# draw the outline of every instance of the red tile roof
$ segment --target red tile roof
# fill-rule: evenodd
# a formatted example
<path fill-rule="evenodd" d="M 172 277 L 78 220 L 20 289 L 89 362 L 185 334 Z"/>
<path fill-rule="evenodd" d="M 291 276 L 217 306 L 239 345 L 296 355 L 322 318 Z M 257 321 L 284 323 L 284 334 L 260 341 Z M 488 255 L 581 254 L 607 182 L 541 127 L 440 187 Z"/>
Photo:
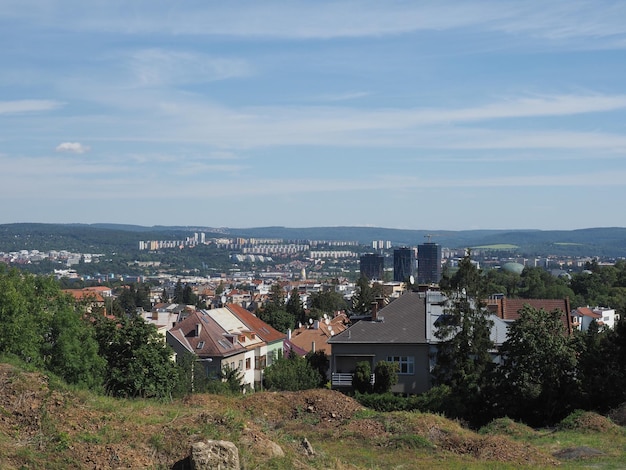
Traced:
<path fill-rule="evenodd" d="M 548 312 L 559 309 L 562 313 L 562 320 L 568 334 L 572 332 L 572 327 L 570 303 L 568 298 L 562 299 L 517 299 L 503 298 L 501 299 L 490 299 L 487 303 L 488 308 L 496 315 L 504 320 L 509 320 L 513 321 L 519 318 L 519 313 L 526 304 L 535 309 L 542 309 Z"/>
<path fill-rule="evenodd" d="M 250 329 L 256 333 L 258 337 L 267 343 L 278 341 L 286 338 L 286 335 L 278 331 L 239 305 L 230 303 L 226 304 L 226 308 L 230 311 L 243 323 Z"/>
<path fill-rule="evenodd" d="M 228 332 L 221 327 L 215 320 L 199 311 L 195 311 L 167 332 L 182 344 L 186 349 L 200 357 L 226 357 L 244 351 L 246 348 L 236 341 L 234 343 L 230 341 L 227 336 Z M 200 333 L 196 335 L 197 324 L 201 326 Z"/>

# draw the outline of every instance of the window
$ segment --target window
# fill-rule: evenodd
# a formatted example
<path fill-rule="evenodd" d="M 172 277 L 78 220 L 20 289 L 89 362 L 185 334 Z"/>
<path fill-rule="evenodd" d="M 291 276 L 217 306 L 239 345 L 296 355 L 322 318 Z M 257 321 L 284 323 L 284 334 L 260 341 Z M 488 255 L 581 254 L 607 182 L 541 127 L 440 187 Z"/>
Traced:
<path fill-rule="evenodd" d="M 246 370 L 249 370 L 251 367 L 251 360 L 250 358 L 246 358 L 245 362 Z"/>
<path fill-rule="evenodd" d="M 200 341 L 197 345 L 197 349 L 201 349 L 203 348 L 205 343 L 204 341 Z"/>
<path fill-rule="evenodd" d="M 238 365 L 238 369 L 239 371 L 243 370 L 243 360 L 239 360 Z"/>
<path fill-rule="evenodd" d="M 394 362 L 398 364 L 398 375 L 414 375 L 414 356 L 387 356 L 387 362 Z"/>
<path fill-rule="evenodd" d="M 255 369 L 257 370 L 261 370 L 265 368 L 266 366 L 266 356 L 264 355 L 255 358 Z"/>

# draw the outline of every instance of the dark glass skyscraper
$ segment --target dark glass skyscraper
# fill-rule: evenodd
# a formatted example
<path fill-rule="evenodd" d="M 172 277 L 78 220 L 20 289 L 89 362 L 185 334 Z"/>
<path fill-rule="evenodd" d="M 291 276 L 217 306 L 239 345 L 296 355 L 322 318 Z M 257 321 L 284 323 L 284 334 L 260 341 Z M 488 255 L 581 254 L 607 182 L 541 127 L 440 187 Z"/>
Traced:
<path fill-rule="evenodd" d="M 402 248 L 394 249 L 394 255 L 393 257 L 394 267 L 393 281 L 403 282 L 407 281 L 411 275 L 414 275 L 415 267 L 415 258 L 414 249 L 404 247 Z"/>
<path fill-rule="evenodd" d="M 439 244 L 429 242 L 418 246 L 418 273 L 417 280 L 419 284 L 424 284 L 439 283 L 442 275 L 441 254 L 441 248 Z"/>
<path fill-rule="evenodd" d="M 360 261 L 360 273 L 361 277 L 365 277 L 369 280 L 383 280 L 384 264 L 384 256 L 377 254 L 370 254 L 361 254 Z"/>

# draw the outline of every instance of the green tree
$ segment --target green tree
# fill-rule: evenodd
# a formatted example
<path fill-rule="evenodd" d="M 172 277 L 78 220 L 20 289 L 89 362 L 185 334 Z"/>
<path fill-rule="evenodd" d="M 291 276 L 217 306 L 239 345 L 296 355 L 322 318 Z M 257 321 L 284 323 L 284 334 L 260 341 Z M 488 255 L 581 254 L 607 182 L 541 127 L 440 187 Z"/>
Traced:
<path fill-rule="evenodd" d="M 59 307 L 51 319 L 49 329 L 43 348 L 46 367 L 64 379 L 69 383 L 98 390 L 102 385 L 106 361 L 99 354 L 99 348 L 95 336 L 94 328 L 82 314 L 73 307 L 69 295 Z"/>
<path fill-rule="evenodd" d="M 293 288 L 288 299 L 285 305 L 285 311 L 291 315 L 295 320 L 295 321 L 303 323 L 306 321 L 305 309 L 304 308 L 297 288 Z"/>
<path fill-rule="evenodd" d="M 383 295 L 382 285 L 378 283 L 374 283 L 371 287 L 368 279 L 365 277 L 360 277 L 356 284 L 355 292 L 352 301 L 352 308 L 354 313 L 359 314 L 366 314 L 370 312 L 372 308 L 372 303 L 375 302 L 376 298 Z"/>
<path fill-rule="evenodd" d="M 103 317 L 96 318 L 96 335 L 102 356 L 107 360 L 105 375 L 104 388 L 107 393 L 117 397 L 168 398 L 179 388 L 180 370 L 171 359 L 172 351 L 157 331 L 155 326 L 146 322 L 136 314 L 111 320 Z"/>
<path fill-rule="evenodd" d="M 320 387 L 324 386 L 327 382 L 328 378 L 327 374 L 330 367 L 330 361 L 328 356 L 322 349 L 321 351 L 309 352 L 306 356 L 306 358 L 311 367 L 316 370 L 319 374 L 319 385 Z"/>
<path fill-rule="evenodd" d="M 323 313 L 332 314 L 337 311 L 345 310 L 347 306 L 345 301 L 341 295 L 333 290 L 320 290 L 322 291 L 311 293 L 309 304 L 312 309 L 317 309 Z"/>
<path fill-rule="evenodd" d="M 373 387 L 373 392 L 375 393 L 382 394 L 390 392 L 393 385 L 398 384 L 398 363 L 383 361 L 379 361 L 375 366 L 374 371 L 375 381 Z"/>
<path fill-rule="evenodd" d="M 554 423 L 566 416 L 575 404 L 572 397 L 578 396 L 576 378 L 576 352 L 568 336 L 562 321 L 562 313 L 559 309 L 549 312 L 526 305 L 520 312 L 520 317 L 510 326 L 507 340 L 501 348 L 503 362 L 498 371 L 498 396 L 500 412 L 514 419 L 519 419 L 531 425 L 542 425 Z"/>
<path fill-rule="evenodd" d="M 264 385 L 267 389 L 274 390 L 295 391 L 315 388 L 319 385 L 320 379 L 319 373 L 305 358 L 292 353 L 289 357 L 280 357 L 264 370 Z"/>
<path fill-rule="evenodd" d="M 485 283 L 480 271 L 472 262 L 470 252 L 459 263 L 459 268 L 451 278 L 444 279 L 445 291 L 447 299 L 443 316 L 437 321 L 435 335 L 438 340 L 435 365 L 432 372 L 435 385 L 446 385 L 450 387 L 450 399 L 447 403 L 445 412 L 450 416 L 463 418 L 472 421 L 479 419 L 483 416 L 484 390 L 489 381 L 488 377 L 494 365 L 490 353 L 494 346 L 490 338 L 490 331 L 493 323 L 485 306 Z"/>
<path fill-rule="evenodd" d="M 356 364 L 355 371 L 352 380 L 352 386 L 355 391 L 359 393 L 370 393 L 372 390 L 371 377 L 372 373 L 371 366 L 370 362 L 366 361 L 361 361 Z"/>

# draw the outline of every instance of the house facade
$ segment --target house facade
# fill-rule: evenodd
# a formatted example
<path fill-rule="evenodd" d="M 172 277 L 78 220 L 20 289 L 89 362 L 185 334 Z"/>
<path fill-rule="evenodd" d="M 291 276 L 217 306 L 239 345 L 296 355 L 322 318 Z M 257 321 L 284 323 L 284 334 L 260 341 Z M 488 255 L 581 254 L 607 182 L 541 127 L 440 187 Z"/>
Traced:
<path fill-rule="evenodd" d="M 262 384 L 263 371 L 282 350 L 285 336 L 238 305 L 229 304 L 225 307 L 207 310 L 196 310 L 190 313 L 166 333 L 166 340 L 178 356 L 187 353 L 194 354 L 196 361 L 201 363 L 208 377 L 217 377 L 220 371 L 227 367 L 240 372 L 242 376 L 242 385 L 257 388 Z"/>
<path fill-rule="evenodd" d="M 371 317 L 359 321 L 327 342 L 332 345 L 331 372 L 331 384 L 335 389 L 351 388 L 352 376 L 358 362 L 365 361 L 369 362 L 372 370 L 379 361 L 394 362 L 398 364 L 398 383 L 392 387 L 391 392 L 405 394 L 418 394 L 429 390 L 432 385 L 431 374 L 440 340 L 436 337 L 437 321 L 445 314 L 446 297 L 439 291 L 413 292 L 409 291 L 379 310 L 378 306 L 374 308 Z M 510 323 L 492 314 L 488 314 L 492 324 L 490 337 L 494 345 L 491 355 L 494 362 L 500 362 L 499 347 L 506 339 Z"/>
<path fill-rule="evenodd" d="M 358 362 L 368 361 L 373 371 L 378 362 L 385 361 L 398 363 L 398 383 L 392 387 L 392 392 L 412 394 L 425 392 L 431 387 L 430 370 L 430 350 L 426 335 L 426 295 L 415 292 L 407 292 L 380 310 L 375 307 L 371 319 L 359 321 L 344 331 L 327 341 L 332 346 L 331 369 L 331 385 L 335 388 L 351 387 L 351 378 Z"/>

